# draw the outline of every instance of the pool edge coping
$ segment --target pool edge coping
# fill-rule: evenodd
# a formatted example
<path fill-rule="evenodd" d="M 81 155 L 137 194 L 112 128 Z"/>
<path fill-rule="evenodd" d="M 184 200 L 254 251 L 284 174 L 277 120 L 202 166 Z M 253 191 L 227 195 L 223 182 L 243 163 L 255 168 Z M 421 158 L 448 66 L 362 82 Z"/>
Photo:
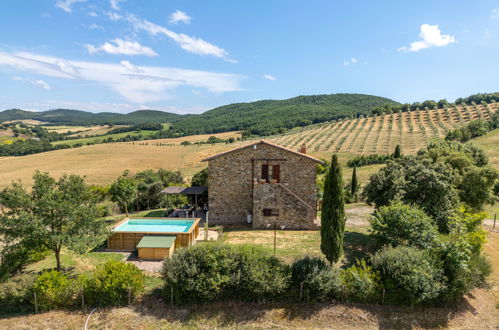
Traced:
<path fill-rule="evenodd" d="M 183 219 L 188 220 L 194 220 L 193 224 L 192 224 L 187 232 L 181 232 L 183 233 L 175 232 L 154 232 L 138 231 L 136 232 L 128 231 L 125 233 L 144 233 L 148 234 L 152 233 L 159 234 L 191 234 L 194 229 L 198 226 L 200 221 L 201 221 L 201 218 L 182 218 L 162 217 L 147 217 L 148 220 L 179 220 Z M 124 233 L 124 231 L 114 231 L 112 230 L 116 228 L 122 224 L 126 221 L 136 219 L 144 219 L 144 217 L 126 217 L 111 227 L 111 233 Z"/>

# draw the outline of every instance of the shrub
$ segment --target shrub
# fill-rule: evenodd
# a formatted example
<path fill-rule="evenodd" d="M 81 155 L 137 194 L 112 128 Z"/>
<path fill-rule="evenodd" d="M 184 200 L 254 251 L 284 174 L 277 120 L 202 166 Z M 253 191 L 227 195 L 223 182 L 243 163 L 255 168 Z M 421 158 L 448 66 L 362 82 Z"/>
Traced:
<path fill-rule="evenodd" d="M 92 306 L 116 306 L 125 305 L 143 291 L 145 278 L 144 274 L 135 265 L 120 261 L 109 260 L 105 264 L 99 265 L 90 277 L 83 276 L 81 280 L 83 284 L 83 292 L 86 304 Z"/>
<path fill-rule="evenodd" d="M 268 299 L 273 298 L 286 291 L 289 285 L 289 280 L 290 274 L 287 266 L 283 264 L 276 258 L 265 252 L 261 247 L 255 246 L 243 246 L 237 247 L 235 256 L 236 268 L 233 277 L 237 279 L 237 282 L 233 288 L 234 293 L 234 297 L 241 296 L 251 300 Z"/>
<path fill-rule="evenodd" d="M 270 299 L 284 292 L 288 287 L 290 274 L 289 269 L 278 260 L 267 253 L 261 248 L 250 246 L 232 246 L 220 244 L 200 244 L 186 249 L 182 249 L 171 258 L 164 261 L 163 274 L 165 281 L 165 295 L 168 300 L 172 297 L 177 303 L 198 302 L 206 302 L 224 299 L 247 299 L 251 300 Z"/>
<path fill-rule="evenodd" d="M 379 275 L 373 270 L 371 266 L 368 266 L 365 260 L 363 259 L 355 265 L 344 270 L 341 275 L 342 285 L 342 296 L 348 301 L 367 303 L 373 302 L 379 297 L 380 280 Z"/>
<path fill-rule="evenodd" d="M 313 300 L 320 301 L 324 301 L 332 294 L 338 293 L 341 284 L 338 270 L 332 269 L 326 261 L 321 258 L 306 256 L 295 261 L 292 266 L 292 288 L 302 297 L 309 301 Z"/>
<path fill-rule="evenodd" d="M 434 246 L 438 235 L 438 231 L 433 221 L 420 207 L 407 205 L 399 201 L 393 201 L 390 205 L 381 207 L 370 220 L 372 229 L 371 236 L 381 245 L 390 245 L 394 247 L 400 245 L 417 247 L 418 248 L 428 248 Z"/>
<path fill-rule="evenodd" d="M 386 300 L 396 303 L 402 303 L 410 305 L 419 304 L 431 301 L 437 298 L 444 289 L 442 270 L 436 265 L 428 252 L 416 249 L 411 247 L 400 246 L 398 247 L 386 247 L 376 253 L 371 259 L 374 270 L 379 272 L 383 284 L 386 291 Z"/>
<path fill-rule="evenodd" d="M 48 310 L 61 308 L 71 306 L 74 302 L 73 297 L 78 288 L 75 280 L 71 279 L 65 274 L 55 270 L 44 272 L 38 276 L 33 286 L 33 290 L 36 294 L 37 304 L 41 310 Z"/>
<path fill-rule="evenodd" d="M 23 269 L 28 264 L 36 262 L 45 258 L 50 252 L 44 248 L 36 246 L 35 247 L 27 246 L 29 244 L 16 244 L 10 246 L 4 247 L 2 251 L 2 262 L 0 265 L 0 282 L 1 282 L 9 278 L 9 276 Z"/>
<path fill-rule="evenodd" d="M 0 315 L 4 315 L 14 313 L 19 313 L 30 312 L 34 310 L 32 303 L 33 297 L 32 289 L 35 279 L 35 275 L 26 274 L 13 277 L 4 283 L 0 283 Z"/>

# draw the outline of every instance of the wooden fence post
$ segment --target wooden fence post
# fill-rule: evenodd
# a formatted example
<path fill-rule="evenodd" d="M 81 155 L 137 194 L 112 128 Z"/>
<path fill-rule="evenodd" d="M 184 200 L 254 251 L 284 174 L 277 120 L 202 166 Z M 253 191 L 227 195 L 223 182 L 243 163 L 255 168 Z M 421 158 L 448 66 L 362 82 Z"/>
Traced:
<path fill-rule="evenodd" d="M 37 299 L 36 292 L 35 290 L 34 295 L 34 299 L 35 309 L 35 313 L 38 313 Z"/>
<path fill-rule="evenodd" d="M 170 289 L 171 293 L 171 299 L 170 300 L 171 308 L 173 308 L 173 286 L 171 286 L 171 291 Z"/>

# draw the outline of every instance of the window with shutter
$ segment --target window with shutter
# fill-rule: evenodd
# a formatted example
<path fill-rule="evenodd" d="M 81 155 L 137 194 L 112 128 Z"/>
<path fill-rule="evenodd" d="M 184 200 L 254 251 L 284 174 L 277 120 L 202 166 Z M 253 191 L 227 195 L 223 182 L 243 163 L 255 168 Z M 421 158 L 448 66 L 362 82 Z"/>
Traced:
<path fill-rule="evenodd" d="M 280 181 L 280 165 L 273 165 L 272 178 L 272 179 L 277 180 L 278 184 Z"/>
<path fill-rule="evenodd" d="M 269 165 L 265 164 L 263 164 L 262 167 L 262 171 L 261 178 L 267 181 L 269 180 Z"/>

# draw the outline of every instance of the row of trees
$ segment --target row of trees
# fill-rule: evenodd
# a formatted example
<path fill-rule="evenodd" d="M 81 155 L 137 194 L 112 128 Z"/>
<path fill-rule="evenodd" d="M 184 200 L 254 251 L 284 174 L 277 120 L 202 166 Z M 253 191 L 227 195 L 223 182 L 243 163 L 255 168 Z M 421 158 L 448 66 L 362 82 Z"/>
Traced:
<path fill-rule="evenodd" d="M 403 104 L 387 104 L 381 107 L 377 107 L 372 110 L 372 114 L 381 115 L 387 113 L 391 113 L 400 111 L 404 112 L 409 111 L 425 110 L 442 109 L 446 108 L 452 104 L 445 99 L 442 99 L 438 101 L 431 100 L 427 100 L 423 102 L 415 102 L 411 104 L 407 103 Z M 490 93 L 488 94 L 476 94 L 463 98 L 459 98 L 455 100 L 454 105 L 475 105 L 479 104 L 486 105 L 484 104 L 494 103 L 499 100 L 499 93 Z"/>
<path fill-rule="evenodd" d="M 473 138 L 478 137 L 484 135 L 490 131 L 499 128 L 499 112 L 495 112 L 489 120 L 485 120 L 481 119 L 473 121 L 462 127 L 453 130 L 448 132 L 446 136 L 446 140 L 465 142 Z"/>

